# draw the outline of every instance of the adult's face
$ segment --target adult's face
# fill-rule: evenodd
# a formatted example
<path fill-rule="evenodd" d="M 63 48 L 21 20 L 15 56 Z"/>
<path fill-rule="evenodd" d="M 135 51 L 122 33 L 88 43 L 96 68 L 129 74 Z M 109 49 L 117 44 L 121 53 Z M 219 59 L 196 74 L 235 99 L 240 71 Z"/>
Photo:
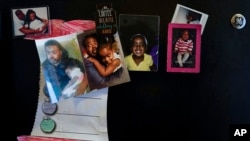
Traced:
<path fill-rule="evenodd" d="M 35 20 L 36 14 L 34 13 L 30 13 L 29 17 L 31 21 Z"/>
<path fill-rule="evenodd" d="M 84 43 L 85 45 L 86 50 L 89 56 L 94 57 L 95 57 L 97 53 L 97 49 L 98 43 L 96 39 L 91 37 L 89 38 L 87 38 Z"/>
<path fill-rule="evenodd" d="M 61 60 L 62 56 L 62 51 L 55 45 L 49 45 L 51 46 L 46 46 L 45 48 L 48 60 L 51 64 L 56 65 L 54 66 L 58 65 Z"/>
<path fill-rule="evenodd" d="M 18 12 L 17 15 L 16 15 L 19 20 L 24 20 L 25 18 L 25 14 L 22 12 Z"/>
<path fill-rule="evenodd" d="M 140 37 L 135 37 L 132 44 L 131 50 L 134 56 L 139 57 L 145 56 L 144 55 L 145 52 L 146 46 L 144 41 L 145 40 Z"/>

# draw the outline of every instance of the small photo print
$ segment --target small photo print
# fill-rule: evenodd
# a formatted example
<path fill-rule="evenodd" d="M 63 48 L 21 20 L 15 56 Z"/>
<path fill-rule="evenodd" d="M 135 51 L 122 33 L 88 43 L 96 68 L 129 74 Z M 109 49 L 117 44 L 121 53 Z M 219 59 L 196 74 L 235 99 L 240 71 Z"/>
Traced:
<path fill-rule="evenodd" d="M 171 23 L 178 23 L 195 24 L 201 24 L 202 26 L 201 35 L 203 32 L 208 18 L 208 14 L 203 13 L 199 11 L 193 9 L 182 5 L 181 4 L 177 4 L 173 17 Z"/>
<path fill-rule="evenodd" d="M 12 14 L 13 28 L 13 36 L 15 37 L 19 36 L 32 35 L 41 34 L 45 34 L 49 33 L 50 29 L 49 22 L 49 10 L 48 6 L 45 6 L 41 7 L 36 7 L 18 8 L 14 8 L 11 10 Z"/>
<path fill-rule="evenodd" d="M 158 71 L 159 41 L 159 27 L 160 17 L 156 15 L 142 15 L 124 14 L 120 14 L 119 17 L 119 31 L 125 57 L 125 61 L 127 65 L 129 71 L 145 71 L 156 72 Z"/>
<path fill-rule="evenodd" d="M 66 99 L 84 94 L 88 92 L 88 86 L 87 76 L 86 76 L 80 49 L 77 38 L 77 34 L 69 34 L 67 35 L 50 38 L 35 40 L 36 45 L 41 65 L 42 71 L 44 75 L 46 85 L 44 86 L 43 90 L 45 95 L 49 97 L 52 103 L 56 103 L 61 99 Z"/>
<path fill-rule="evenodd" d="M 200 69 L 200 54 L 201 34 L 201 25 L 199 24 L 179 24 L 169 23 L 168 28 L 167 59 L 167 72 L 172 72 L 193 73 L 199 73 Z"/>

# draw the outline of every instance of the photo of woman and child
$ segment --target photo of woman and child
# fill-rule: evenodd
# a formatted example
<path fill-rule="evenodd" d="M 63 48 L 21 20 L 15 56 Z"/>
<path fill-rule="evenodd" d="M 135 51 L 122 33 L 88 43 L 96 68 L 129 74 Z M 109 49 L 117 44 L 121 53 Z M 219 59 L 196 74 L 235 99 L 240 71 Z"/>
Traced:
<path fill-rule="evenodd" d="M 48 14 L 47 7 L 43 7 L 45 8 L 41 8 L 35 9 L 40 12 L 38 13 L 43 13 L 41 14 L 43 18 L 39 17 L 34 9 L 17 9 L 13 10 L 13 18 L 14 34 L 15 36 L 22 35 L 39 34 L 44 33 L 48 33 Z"/>
<path fill-rule="evenodd" d="M 105 36 L 107 35 L 98 35 L 95 33 L 90 33 L 92 34 L 85 35 L 81 38 L 83 38 L 81 42 L 80 40 L 80 45 L 82 42 L 82 55 L 84 59 L 84 62 L 89 83 L 90 90 L 104 88 L 104 87 L 116 85 L 130 81 L 130 78 L 124 62 L 124 58 L 118 34 L 117 33 L 113 35 Z"/>

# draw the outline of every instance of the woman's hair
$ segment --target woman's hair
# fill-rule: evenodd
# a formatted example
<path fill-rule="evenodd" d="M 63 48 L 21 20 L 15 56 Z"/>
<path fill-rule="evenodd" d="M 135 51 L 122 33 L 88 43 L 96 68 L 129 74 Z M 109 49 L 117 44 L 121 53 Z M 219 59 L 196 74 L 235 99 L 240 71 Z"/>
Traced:
<path fill-rule="evenodd" d="M 148 42 L 145 36 L 141 34 L 133 34 L 135 35 L 131 36 L 130 41 L 130 45 L 132 46 L 134 39 L 139 37 L 139 38 L 143 39 L 144 43 L 145 43 L 145 47 L 149 46 L 148 45 Z"/>
<path fill-rule="evenodd" d="M 188 11 L 186 15 L 186 17 L 188 21 L 187 20 L 188 23 L 192 21 L 199 20 L 201 19 L 201 14 L 191 11 Z"/>
<path fill-rule="evenodd" d="M 35 15 L 35 19 L 37 19 L 41 21 L 43 20 L 41 18 L 37 16 L 35 11 L 31 9 L 30 9 L 26 12 L 25 23 L 23 24 L 28 24 L 28 28 L 31 28 L 29 27 L 31 22 L 30 15 L 30 14 L 34 13 Z"/>
<path fill-rule="evenodd" d="M 118 44 L 115 40 L 115 42 L 105 42 L 100 44 L 97 49 L 98 53 L 101 49 L 105 48 L 108 48 L 115 51 L 117 53 L 119 53 L 119 49 Z"/>

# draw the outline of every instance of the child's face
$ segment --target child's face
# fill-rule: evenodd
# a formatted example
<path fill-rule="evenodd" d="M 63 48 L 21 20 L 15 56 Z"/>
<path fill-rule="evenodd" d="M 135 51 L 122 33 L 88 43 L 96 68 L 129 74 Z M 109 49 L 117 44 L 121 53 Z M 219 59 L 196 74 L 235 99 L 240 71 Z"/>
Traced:
<path fill-rule="evenodd" d="M 134 55 L 137 57 L 140 57 L 144 55 L 146 49 L 146 45 L 145 44 L 144 39 L 140 38 L 142 37 L 137 37 L 135 38 L 134 38 L 131 49 L 131 51 L 133 54 Z"/>
<path fill-rule="evenodd" d="M 105 47 L 101 49 L 100 48 L 99 52 L 98 52 L 101 57 L 103 62 L 107 65 L 111 63 L 113 61 L 114 57 L 114 51 L 108 47 Z"/>
<path fill-rule="evenodd" d="M 184 31 L 182 35 L 183 40 L 188 40 L 189 36 L 189 32 L 188 31 Z"/>

